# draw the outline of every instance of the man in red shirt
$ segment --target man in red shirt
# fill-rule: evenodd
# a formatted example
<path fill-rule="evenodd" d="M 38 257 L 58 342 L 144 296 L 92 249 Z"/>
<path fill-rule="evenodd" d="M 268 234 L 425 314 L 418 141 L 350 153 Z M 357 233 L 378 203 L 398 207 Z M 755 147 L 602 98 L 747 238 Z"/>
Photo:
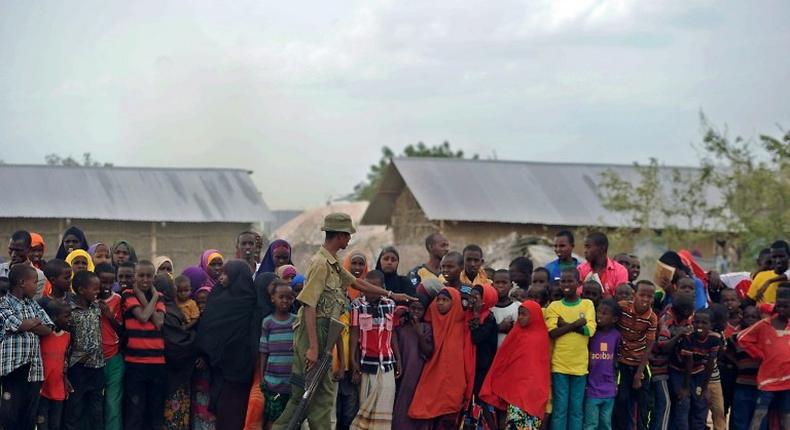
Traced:
<path fill-rule="evenodd" d="M 594 232 L 587 236 L 584 243 L 584 252 L 586 261 L 577 267 L 579 272 L 582 282 L 592 279 L 600 283 L 603 287 L 605 297 L 609 297 L 614 296 L 617 285 L 629 282 L 628 270 L 620 264 L 607 257 L 609 243 L 606 234 L 599 232 Z"/>

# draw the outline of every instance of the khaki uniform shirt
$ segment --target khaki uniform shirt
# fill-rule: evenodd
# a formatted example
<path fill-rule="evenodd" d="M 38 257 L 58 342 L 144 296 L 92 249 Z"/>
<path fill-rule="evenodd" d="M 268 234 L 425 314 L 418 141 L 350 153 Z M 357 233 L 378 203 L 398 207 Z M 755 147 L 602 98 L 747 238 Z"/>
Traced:
<path fill-rule="evenodd" d="M 319 251 L 312 257 L 309 268 L 306 274 L 304 287 L 296 299 L 304 304 L 315 308 L 317 318 L 337 318 L 348 309 L 347 288 L 357 280 L 350 272 L 343 268 L 339 261 L 322 246 Z M 300 309 L 296 325 L 303 321 L 303 309 Z"/>

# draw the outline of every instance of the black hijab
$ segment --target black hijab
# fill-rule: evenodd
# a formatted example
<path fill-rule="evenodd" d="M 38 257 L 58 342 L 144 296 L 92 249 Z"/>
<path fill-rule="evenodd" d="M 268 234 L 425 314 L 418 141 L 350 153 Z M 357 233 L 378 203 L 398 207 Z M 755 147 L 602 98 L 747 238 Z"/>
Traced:
<path fill-rule="evenodd" d="M 415 287 L 411 282 L 408 277 L 399 275 L 397 272 L 397 266 L 395 271 L 391 273 L 387 273 L 382 270 L 381 258 L 388 253 L 392 253 L 400 260 L 399 254 L 396 248 L 389 246 L 383 249 L 378 258 L 376 264 L 375 269 L 381 271 L 384 275 L 385 280 L 384 285 L 385 289 L 394 293 L 400 293 L 414 295 L 416 291 Z"/>
<path fill-rule="evenodd" d="M 197 340 L 197 345 L 201 352 L 205 354 L 212 369 L 212 379 L 215 368 L 224 380 L 237 383 L 249 383 L 253 376 L 259 342 L 262 310 L 259 304 L 261 299 L 253 284 L 252 273 L 249 264 L 242 260 L 229 260 L 223 269 L 228 279 L 226 287 L 220 284 L 215 285 L 208 299 L 206 307 L 199 324 Z"/>
<path fill-rule="evenodd" d="M 167 386 L 168 394 L 171 394 L 186 384 L 190 382 L 197 354 L 197 350 L 195 346 L 196 332 L 192 329 L 184 329 L 186 318 L 176 302 L 176 292 L 170 276 L 166 274 L 161 274 L 156 277 L 154 284 L 157 290 L 161 292 L 166 309 L 163 330 L 163 335 L 165 342 L 165 352 L 167 372 Z"/>
<path fill-rule="evenodd" d="M 63 243 L 63 239 L 69 235 L 74 235 L 80 242 L 75 249 L 79 249 L 88 250 L 89 246 L 87 239 L 83 231 L 73 225 L 64 232 L 58 249 L 56 255 L 57 259 L 65 260 L 67 255 L 69 254 L 69 250 L 65 249 Z"/>

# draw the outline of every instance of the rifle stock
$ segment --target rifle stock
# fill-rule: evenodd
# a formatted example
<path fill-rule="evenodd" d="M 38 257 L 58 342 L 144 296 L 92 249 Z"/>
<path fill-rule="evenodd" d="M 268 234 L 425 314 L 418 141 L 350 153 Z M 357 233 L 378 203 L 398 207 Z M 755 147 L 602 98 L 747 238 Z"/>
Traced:
<path fill-rule="evenodd" d="M 318 361 L 306 374 L 304 378 L 304 392 L 296 409 L 288 425 L 287 430 L 296 430 L 300 429 L 305 417 L 306 411 L 319 383 L 331 366 L 332 360 L 332 351 L 345 326 L 341 321 L 331 318 L 327 336 L 326 345 L 320 356 Z"/>

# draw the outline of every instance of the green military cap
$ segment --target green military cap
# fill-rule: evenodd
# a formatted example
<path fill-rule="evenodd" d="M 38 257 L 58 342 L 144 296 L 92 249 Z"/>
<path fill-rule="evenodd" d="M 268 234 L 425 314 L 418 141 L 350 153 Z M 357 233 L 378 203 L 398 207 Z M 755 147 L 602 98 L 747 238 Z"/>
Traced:
<path fill-rule="evenodd" d="M 355 233 L 357 231 L 354 227 L 350 215 L 343 213 L 331 213 L 325 217 L 323 226 L 320 230 L 325 231 L 343 232 L 351 234 Z"/>

